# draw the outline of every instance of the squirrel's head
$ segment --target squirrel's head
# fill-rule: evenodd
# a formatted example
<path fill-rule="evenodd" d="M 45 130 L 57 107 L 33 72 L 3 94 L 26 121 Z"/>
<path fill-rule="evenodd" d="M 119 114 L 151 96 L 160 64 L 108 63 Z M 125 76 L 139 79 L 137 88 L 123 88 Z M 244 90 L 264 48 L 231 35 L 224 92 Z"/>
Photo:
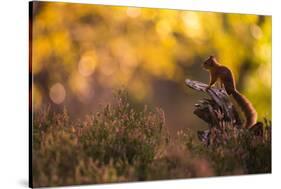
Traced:
<path fill-rule="evenodd" d="M 207 70 L 211 69 L 216 65 L 218 64 L 214 56 L 210 56 L 207 60 L 205 60 L 203 64 L 203 68 L 207 69 Z"/>

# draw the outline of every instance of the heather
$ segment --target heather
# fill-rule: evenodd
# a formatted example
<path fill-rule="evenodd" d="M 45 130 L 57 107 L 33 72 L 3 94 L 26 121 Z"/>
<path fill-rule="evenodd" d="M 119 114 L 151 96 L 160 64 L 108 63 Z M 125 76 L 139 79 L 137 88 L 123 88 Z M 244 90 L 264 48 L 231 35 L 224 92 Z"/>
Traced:
<path fill-rule="evenodd" d="M 161 108 L 146 106 L 136 108 L 129 98 L 128 93 L 124 90 L 120 90 L 115 93 L 113 102 L 106 104 L 96 112 L 79 119 L 71 120 L 67 111 L 67 107 L 62 111 L 54 111 L 51 105 L 43 107 L 34 113 L 33 132 L 33 142 L 32 146 L 33 154 L 32 160 L 33 166 L 33 183 L 35 187 L 44 186 L 54 186 L 65 185 L 106 183 L 185 178 L 228 175 L 236 175 L 262 173 L 271 173 L 271 121 L 264 120 L 263 133 L 258 135 L 246 129 L 239 129 L 228 123 L 224 124 L 221 130 L 213 129 L 210 133 L 210 142 L 206 144 L 198 140 L 197 133 L 189 129 L 179 130 L 176 135 L 172 135 L 166 127 L 165 118 L 165 113 Z"/>

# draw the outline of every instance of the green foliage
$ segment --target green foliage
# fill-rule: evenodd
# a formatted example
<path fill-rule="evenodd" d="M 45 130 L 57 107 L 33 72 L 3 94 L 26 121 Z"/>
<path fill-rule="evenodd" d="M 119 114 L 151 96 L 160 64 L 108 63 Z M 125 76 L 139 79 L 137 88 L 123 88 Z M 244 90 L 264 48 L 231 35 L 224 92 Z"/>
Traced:
<path fill-rule="evenodd" d="M 66 109 L 62 112 L 51 111 L 51 107 L 44 108 L 34 115 L 33 130 L 33 183 L 35 187 L 44 186 L 50 186 L 103 183 L 146 180 L 169 179 L 199 177 L 219 175 L 228 175 L 254 173 L 266 173 L 271 171 L 271 142 L 270 129 L 267 129 L 262 137 L 258 137 L 249 131 L 227 128 L 220 142 L 212 142 L 209 146 L 205 146 L 194 138 L 190 131 L 179 132 L 176 138 L 171 138 L 165 126 L 165 117 L 162 109 L 145 107 L 137 109 L 133 107 L 126 92 L 121 90 L 116 93 L 114 103 L 107 105 L 95 114 L 86 116 L 83 120 L 72 121 L 69 117 Z M 212 132 L 215 139 L 216 132 Z"/>

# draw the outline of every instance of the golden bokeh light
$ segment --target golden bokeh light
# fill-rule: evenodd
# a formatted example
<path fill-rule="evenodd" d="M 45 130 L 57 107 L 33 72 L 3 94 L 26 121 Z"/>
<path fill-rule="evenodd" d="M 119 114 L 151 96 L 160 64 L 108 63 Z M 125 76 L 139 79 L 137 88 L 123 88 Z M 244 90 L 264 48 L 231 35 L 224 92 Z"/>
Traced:
<path fill-rule="evenodd" d="M 186 34 L 192 37 L 198 37 L 202 36 L 201 23 L 200 18 L 198 14 L 194 12 L 185 12 L 182 17 L 186 28 Z"/>
<path fill-rule="evenodd" d="M 259 26 L 255 24 L 253 24 L 253 26 L 252 24 L 250 28 L 252 36 L 256 39 L 260 39 L 262 37 L 263 33 L 263 32 Z"/>
<path fill-rule="evenodd" d="M 96 57 L 94 53 L 92 51 L 91 53 L 87 53 L 83 55 L 82 56 L 78 64 L 78 69 L 80 74 L 86 77 L 91 75 L 94 71 L 96 67 L 97 63 L 96 62 Z"/>
<path fill-rule="evenodd" d="M 256 64 L 244 73 L 250 73 L 253 80 L 260 78 L 260 74 L 256 70 L 265 69 L 264 75 L 270 75 L 270 67 L 266 65 L 271 63 L 271 17 L 256 15 L 229 14 L 206 12 L 167 10 L 130 7 L 99 6 L 95 5 L 69 6 L 64 3 L 42 3 L 42 8 L 38 8 L 33 24 L 32 57 L 32 73 L 37 80 L 34 100 L 37 108 L 44 103 L 55 102 L 60 105 L 65 101 L 66 89 L 69 90 L 68 94 L 70 106 L 78 106 L 80 102 L 92 102 L 93 95 L 97 99 L 100 92 L 124 86 L 134 94 L 138 94 L 139 100 L 149 99 L 151 94 L 158 94 L 153 87 L 154 80 L 170 81 L 180 86 L 186 77 L 196 78 L 200 80 L 206 78 L 206 73 L 199 68 L 200 61 L 211 54 L 217 56 L 220 62 L 231 68 L 235 76 L 242 74 L 246 63 Z M 261 89 L 271 89 L 271 82 L 263 82 L 257 87 L 251 87 L 253 93 L 247 96 L 255 104 L 259 104 L 263 98 L 270 100 L 266 94 L 270 92 Z M 246 87 L 248 77 L 243 77 L 245 81 L 241 81 L 241 86 Z M 258 107 L 258 111 L 269 108 L 265 106 Z M 256 98 L 255 93 L 261 93 L 260 98 Z M 60 81 L 56 88 L 52 85 L 58 81 Z M 52 87 L 52 96 L 48 85 Z"/>
<path fill-rule="evenodd" d="M 132 18 L 135 18 L 141 15 L 141 9 L 140 8 L 128 7 L 126 11 L 127 15 Z"/>
<path fill-rule="evenodd" d="M 78 73 L 73 73 L 70 77 L 69 84 L 70 88 L 77 96 L 79 101 L 84 103 L 88 102 L 86 101 L 91 99 L 88 99 L 94 95 L 93 86 L 91 87 L 88 82 L 87 78 Z"/>
<path fill-rule="evenodd" d="M 51 86 L 50 90 L 49 91 L 49 95 L 52 101 L 56 104 L 60 104 L 64 102 L 66 96 L 66 92 L 64 86 L 60 83 L 58 82 Z"/>

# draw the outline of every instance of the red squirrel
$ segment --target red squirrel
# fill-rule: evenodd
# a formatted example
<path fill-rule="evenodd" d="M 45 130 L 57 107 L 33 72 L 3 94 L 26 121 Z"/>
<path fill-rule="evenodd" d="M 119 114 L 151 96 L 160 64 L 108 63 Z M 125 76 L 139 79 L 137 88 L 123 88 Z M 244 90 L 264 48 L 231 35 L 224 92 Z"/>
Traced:
<path fill-rule="evenodd" d="M 232 95 L 233 96 L 235 100 L 241 108 L 244 113 L 246 120 L 245 127 L 248 128 L 252 127 L 256 122 L 257 116 L 256 110 L 254 108 L 251 103 L 247 98 L 237 91 L 235 84 L 235 81 L 232 73 L 230 69 L 218 63 L 218 61 L 212 56 L 210 56 L 203 64 L 203 68 L 210 72 L 210 82 L 208 88 L 209 88 L 219 79 L 224 87 L 228 95 Z"/>

